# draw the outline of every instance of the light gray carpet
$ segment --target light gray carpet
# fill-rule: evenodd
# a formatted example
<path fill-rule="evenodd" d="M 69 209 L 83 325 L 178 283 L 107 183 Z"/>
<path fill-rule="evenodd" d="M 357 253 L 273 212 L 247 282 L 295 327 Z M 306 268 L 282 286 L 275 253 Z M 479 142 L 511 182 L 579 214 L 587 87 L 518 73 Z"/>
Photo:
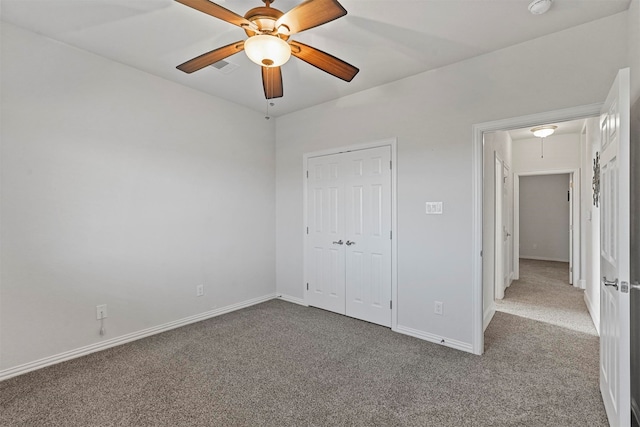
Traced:
<path fill-rule="evenodd" d="M 593 335 L 501 312 L 497 313 L 486 334 L 486 354 L 479 357 L 395 333 L 388 329 L 324 311 L 276 300 L 17 377 L 0 383 L 0 425 L 5 426 L 534 426 L 606 426 L 606 419 L 598 388 L 598 340 Z"/>
<path fill-rule="evenodd" d="M 520 280 L 514 282 L 505 292 L 505 299 L 496 301 L 497 310 L 508 313 L 572 329 L 577 331 L 596 336 L 597 334 L 585 304 L 583 291 L 569 284 L 569 263 L 523 259 L 520 259 Z"/>

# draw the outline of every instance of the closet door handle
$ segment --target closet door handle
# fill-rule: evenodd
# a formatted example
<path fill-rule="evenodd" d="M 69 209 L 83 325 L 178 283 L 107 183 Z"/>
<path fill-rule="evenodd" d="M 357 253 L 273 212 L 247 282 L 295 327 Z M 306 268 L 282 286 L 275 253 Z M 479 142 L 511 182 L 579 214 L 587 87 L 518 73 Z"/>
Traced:
<path fill-rule="evenodd" d="M 348 240 L 346 243 L 347 246 L 355 245 L 356 242 L 350 241 Z"/>
<path fill-rule="evenodd" d="M 341 240 L 337 241 L 333 241 L 333 244 L 342 245 L 343 243 L 343 241 Z"/>
<path fill-rule="evenodd" d="M 614 281 L 610 281 L 605 278 L 607 277 L 603 277 L 603 283 L 605 286 L 609 286 L 614 287 L 614 289 L 618 290 L 618 281 L 617 277 Z"/>

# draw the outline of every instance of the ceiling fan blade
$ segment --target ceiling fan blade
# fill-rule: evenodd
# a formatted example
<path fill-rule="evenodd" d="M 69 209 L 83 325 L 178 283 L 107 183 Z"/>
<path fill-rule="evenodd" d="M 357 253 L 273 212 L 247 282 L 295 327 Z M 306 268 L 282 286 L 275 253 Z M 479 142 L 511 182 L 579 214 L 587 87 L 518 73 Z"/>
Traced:
<path fill-rule="evenodd" d="M 266 99 L 278 98 L 283 96 L 283 88 L 281 71 L 280 67 L 262 67 L 262 76 L 264 91 Z"/>
<path fill-rule="evenodd" d="M 290 41 L 292 55 L 332 75 L 348 82 L 352 80 L 359 71 L 359 69 L 331 55 L 307 45 L 296 41 Z"/>
<path fill-rule="evenodd" d="M 275 28 L 279 28 L 282 24 L 289 28 L 288 34 L 294 34 L 326 23 L 346 15 L 347 11 L 343 8 L 337 0 L 307 0 L 289 11 L 282 16 L 276 21 Z"/>
<path fill-rule="evenodd" d="M 241 51 L 244 49 L 244 41 L 239 41 L 203 54 L 188 61 L 176 67 L 178 69 L 186 73 L 192 73 Z"/>
<path fill-rule="evenodd" d="M 178 2 L 192 8 L 240 27 L 253 27 L 252 23 L 243 17 L 217 4 L 207 0 L 175 0 Z"/>

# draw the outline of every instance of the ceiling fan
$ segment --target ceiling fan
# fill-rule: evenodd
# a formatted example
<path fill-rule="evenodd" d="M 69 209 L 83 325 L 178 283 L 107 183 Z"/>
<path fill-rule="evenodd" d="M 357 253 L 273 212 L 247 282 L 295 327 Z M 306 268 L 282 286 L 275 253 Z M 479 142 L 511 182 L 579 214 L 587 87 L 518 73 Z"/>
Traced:
<path fill-rule="evenodd" d="M 350 82 L 359 71 L 359 69 L 329 54 L 302 43 L 288 39 L 292 35 L 329 22 L 348 14 L 337 0 L 307 0 L 285 13 L 271 7 L 274 0 L 262 0 L 266 6 L 252 8 L 243 17 L 209 0 L 175 0 L 180 3 L 242 28 L 248 36 L 247 40 L 241 40 L 203 54 L 179 65 L 177 69 L 187 73 L 191 73 L 213 64 L 243 50 L 251 60 L 261 66 L 264 92 L 267 99 L 283 97 L 282 77 L 280 68 L 292 55 L 340 79 Z"/>

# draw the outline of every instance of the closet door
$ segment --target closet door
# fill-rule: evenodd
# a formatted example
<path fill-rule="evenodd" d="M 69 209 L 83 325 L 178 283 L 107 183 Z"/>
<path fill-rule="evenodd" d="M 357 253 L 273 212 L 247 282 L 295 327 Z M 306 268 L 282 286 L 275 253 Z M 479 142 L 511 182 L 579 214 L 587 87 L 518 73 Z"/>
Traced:
<path fill-rule="evenodd" d="M 391 326 L 391 180 L 390 147 L 380 147 L 371 149 L 355 151 L 344 154 L 345 184 L 345 223 L 346 281 L 346 315 L 385 326 Z"/>
<path fill-rule="evenodd" d="M 308 287 L 307 296 L 307 301 L 310 305 L 339 313 L 345 314 L 345 259 L 344 196 L 343 155 L 337 154 L 312 158 L 308 160 L 307 169 L 308 173 L 307 184 L 307 240 L 306 263 Z"/>
<path fill-rule="evenodd" d="M 305 267 L 308 286 L 307 291 L 307 301 L 309 305 L 385 326 L 391 326 L 391 181 L 390 164 L 391 148 L 388 146 L 309 158 L 307 165 L 307 226 Z"/>

